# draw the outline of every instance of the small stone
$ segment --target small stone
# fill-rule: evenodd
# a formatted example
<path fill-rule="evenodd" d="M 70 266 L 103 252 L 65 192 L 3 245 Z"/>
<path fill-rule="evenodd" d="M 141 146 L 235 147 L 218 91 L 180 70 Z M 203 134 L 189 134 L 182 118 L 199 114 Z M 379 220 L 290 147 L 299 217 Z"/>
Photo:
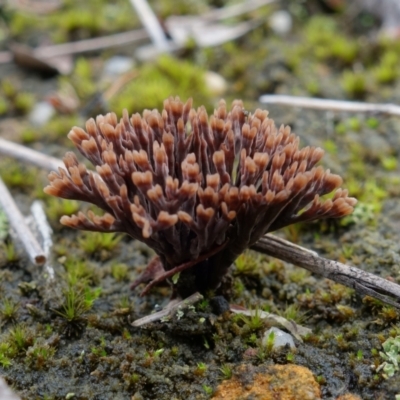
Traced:
<path fill-rule="evenodd" d="M 215 72 L 211 71 L 207 71 L 205 74 L 205 82 L 212 95 L 217 96 L 221 95 L 226 92 L 227 88 L 227 83 L 225 79 L 220 75 Z"/>
<path fill-rule="evenodd" d="M 0 398 L 3 400 L 20 400 L 20 397 L 15 394 L 8 386 L 4 380 L 0 376 Z"/>
<path fill-rule="evenodd" d="M 291 335 L 275 327 L 271 327 L 271 328 L 267 330 L 264 334 L 262 341 L 263 346 L 267 346 L 269 344 L 270 336 L 273 332 L 274 336 L 274 340 L 271 351 L 272 350 L 273 351 L 280 349 L 282 347 L 288 346 L 291 350 L 295 350 L 296 348 L 293 338 Z"/>
<path fill-rule="evenodd" d="M 292 17 L 289 12 L 288 12 L 284 10 L 280 10 L 275 12 L 271 15 L 271 16 L 269 20 L 269 25 L 273 32 L 278 35 L 282 35 L 283 36 L 289 34 L 292 29 L 293 22 L 292 21 Z"/>
<path fill-rule="evenodd" d="M 28 118 L 30 123 L 35 126 L 38 127 L 45 125 L 52 117 L 55 113 L 55 109 L 52 105 L 45 101 L 37 103 L 36 103 L 32 110 L 31 111 Z"/>
<path fill-rule="evenodd" d="M 104 69 L 104 73 L 109 76 L 117 76 L 122 74 L 132 69 L 135 65 L 134 60 L 128 57 L 120 56 L 114 56 L 109 59 L 105 62 Z"/>
<path fill-rule="evenodd" d="M 222 296 L 215 296 L 210 300 L 210 304 L 214 313 L 217 315 L 221 315 L 222 314 L 230 309 L 230 306 L 227 300 Z"/>

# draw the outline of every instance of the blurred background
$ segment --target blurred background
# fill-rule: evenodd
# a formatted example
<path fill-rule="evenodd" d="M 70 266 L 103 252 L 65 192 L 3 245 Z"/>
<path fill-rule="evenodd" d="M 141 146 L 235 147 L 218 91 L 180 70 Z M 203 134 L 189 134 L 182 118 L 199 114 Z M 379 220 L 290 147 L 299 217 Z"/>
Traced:
<path fill-rule="evenodd" d="M 162 106 L 162 100 L 171 95 L 179 95 L 183 100 L 193 96 L 196 106 L 203 104 L 211 111 L 220 98 L 224 97 L 229 102 L 235 98 L 242 98 L 249 109 L 254 108 L 261 94 L 274 93 L 372 101 L 395 101 L 399 79 L 400 40 L 400 6 L 393 0 L 346 1 L 342 0 L 209 0 L 193 1 L 99 0 L 9 0 L 0 2 L 0 105 L 1 129 L 26 143 L 65 135 L 71 125 L 92 116 L 112 110 L 119 114 L 126 107 L 131 113 Z M 8 118 L 14 119 L 10 128 Z"/>

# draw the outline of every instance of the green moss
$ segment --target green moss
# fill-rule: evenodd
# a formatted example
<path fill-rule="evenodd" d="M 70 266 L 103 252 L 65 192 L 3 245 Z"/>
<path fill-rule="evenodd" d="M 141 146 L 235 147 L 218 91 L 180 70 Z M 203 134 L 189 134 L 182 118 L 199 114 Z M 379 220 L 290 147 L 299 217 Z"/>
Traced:
<path fill-rule="evenodd" d="M 0 96 L 0 116 L 5 114 L 7 113 L 9 109 L 9 105 L 7 101 L 4 97 Z"/>
<path fill-rule="evenodd" d="M 323 147 L 326 152 L 330 154 L 336 154 L 338 150 L 337 145 L 333 140 L 325 140 L 323 143 Z"/>
<path fill-rule="evenodd" d="M 6 368 L 10 367 L 12 363 L 11 359 L 13 354 L 12 355 L 12 350 L 10 344 L 8 343 L 2 342 L 4 343 L 0 343 L 0 366 L 4 368 Z"/>
<path fill-rule="evenodd" d="M 337 24 L 333 19 L 322 15 L 317 15 L 310 18 L 305 29 L 305 43 L 316 59 L 323 61 L 331 59 L 336 60 L 345 65 L 351 64 L 357 57 L 359 49 L 358 43 L 341 33 Z"/>
<path fill-rule="evenodd" d="M 24 144 L 29 144 L 34 142 L 39 138 L 38 135 L 37 131 L 31 128 L 25 128 L 21 133 L 21 139 Z"/>
<path fill-rule="evenodd" d="M 20 115 L 24 115 L 28 113 L 32 108 L 35 102 L 35 96 L 31 93 L 20 90 L 19 84 L 13 81 L 4 79 L 1 83 L 0 90 L 1 95 L 0 96 L 0 115 L 10 111 Z"/>
<path fill-rule="evenodd" d="M 388 171 L 393 171 L 397 169 L 398 165 L 397 157 L 393 156 L 384 156 L 381 158 L 381 162 L 384 169 Z"/>
<path fill-rule="evenodd" d="M 10 329 L 8 333 L 8 340 L 7 340 L 10 345 L 14 350 L 17 355 L 25 351 L 33 342 L 33 335 L 29 328 L 24 324 L 19 324 L 14 326 L 14 328 Z"/>
<path fill-rule="evenodd" d="M 4 257 L 5 259 L 8 263 L 12 263 L 18 261 L 19 257 L 19 256 L 13 242 L 9 241 L 11 242 L 8 242 L 0 243 L 0 248 L 3 252 Z"/>
<path fill-rule="evenodd" d="M 86 324 L 86 314 L 93 306 L 94 302 L 99 296 L 101 292 L 101 289 L 92 289 L 82 284 L 81 285 L 69 286 L 64 290 L 64 300 L 58 309 L 52 310 L 64 320 L 62 327 L 63 332 L 68 336 L 76 336 L 81 332 Z"/>
<path fill-rule="evenodd" d="M 69 0 L 64 2 L 63 6 L 44 16 L 36 13 L 22 12 L 21 11 L 13 13 L 10 19 L 9 27 L 12 35 L 17 38 L 27 40 L 33 33 L 49 31 L 54 42 L 65 42 L 73 38 L 83 39 L 98 34 L 103 34 L 131 29 L 138 25 L 138 19 L 132 11 L 130 4 L 121 0 L 117 0 L 111 3 L 104 0 L 89 0 L 84 3 L 80 3 L 76 0 Z"/>
<path fill-rule="evenodd" d="M 82 122 L 77 115 L 58 115 L 51 119 L 41 130 L 41 139 L 45 142 L 54 140 L 58 140 L 62 139 L 62 145 L 71 147 L 73 146 L 67 137 L 68 132 L 70 131 L 73 126 L 81 126 Z"/>
<path fill-rule="evenodd" d="M 90 232 L 83 232 L 78 239 L 79 246 L 86 254 L 92 255 L 97 252 L 101 250 L 111 251 L 116 248 L 116 247 L 122 238 L 122 236 L 114 233 Z"/>
<path fill-rule="evenodd" d="M 366 94 L 367 90 L 367 79 L 364 72 L 356 72 L 347 70 L 343 72 L 340 80 L 342 88 L 347 95 L 351 98 L 362 98 Z"/>
<path fill-rule="evenodd" d="M 97 273 L 95 268 L 89 264 L 88 260 L 82 260 L 74 258 L 68 258 L 64 265 L 67 273 L 66 280 L 69 285 L 73 287 L 77 285 L 91 285 L 99 283 L 99 277 Z"/>
<path fill-rule="evenodd" d="M 283 316 L 286 320 L 293 321 L 299 324 L 303 323 L 307 318 L 307 314 L 300 310 L 300 309 L 299 305 L 295 304 L 290 304 L 292 305 L 287 306 L 279 315 Z"/>
<path fill-rule="evenodd" d="M 164 55 L 160 57 L 157 61 L 151 64 L 146 64 L 141 67 L 139 71 L 139 78 L 127 84 L 125 89 L 109 101 L 111 108 L 120 115 L 125 107 L 131 113 L 140 112 L 144 109 L 162 108 L 163 101 L 170 96 L 179 96 L 184 101 L 191 96 L 196 100 L 196 105 L 204 105 L 210 109 L 213 105 L 208 89 L 206 87 L 204 79 L 204 71 L 200 68 L 192 63 L 187 61 L 182 61 L 172 57 Z"/>
<path fill-rule="evenodd" d="M 46 213 L 48 217 L 52 223 L 58 223 L 61 217 L 65 215 L 69 216 L 73 214 L 76 214 L 79 210 L 80 205 L 78 201 L 74 200 L 67 200 L 54 197 L 46 196 Z"/>
<path fill-rule="evenodd" d="M 223 364 L 219 370 L 220 370 L 222 377 L 223 380 L 227 380 L 232 378 L 233 373 L 232 371 L 232 367 L 228 364 Z"/>
<path fill-rule="evenodd" d="M 36 168 L 18 163 L 18 162 L 4 158 L 0 162 L 0 166 L 1 176 L 5 184 L 10 188 L 18 189 L 25 193 L 34 188 L 35 182 L 37 182 L 38 171 Z"/>
<path fill-rule="evenodd" d="M 197 364 L 195 371 L 194 369 L 194 374 L 201 376 L 203 376 L 207 371 L 207 365 L 205 363 L 201 362 L 200 362 L 198 363 Z"/>
<path fill-rule="evenodd" d="M 60 91 L 64 90 L 70 90 L 68 85 L 72 85 L 76 92 L 79 98 L 84 100 L 88 99 L 95 94 L 97 90 L 99 90 L 96 83 L 94 71 L 94 68 L 88 58 L 81 57 L 77 59 L 73 73 L 70 77 L 59 77 L 59 83 Z"/>
<path fill-rule="evenodd" d="M 14 106 L 17 111 L 22 114 L 26 114 L 32 109 L 35 102 L 35 97 L 31 93 L 23 92 L 22 92 L 17 94 L 14 100 Z"/>
<path fill-rule="evenodd" d="M 113 264 L 111 267 L 111 272 L 114 279 L 120 282 L 128 279 L 128 267 L 126 264 L 116 263 L 118 264 Z"/>
<path fill-rule="evenodd" d="M 17 312 L 19 308 L 19 304 L 14 301 L 13 299 L 6 297 L 5 297 L 1 299 L 0 304 L 0 313 L 1 319 L 7 321 L 14 320 L 16 316 Z"/>
<path fill-rule="evenodd" d="M 33 346 L 29 347 L 26 353 L 26 362 L 33 368 L 37 370 L 42 369 L 46 366 L 50 359 L 52 359 L 56 351 L 54 347 L 50 345 L 43 340 L 38 339 Z"/>
<path fill-rule="evenodd" d="M 261 311 L 257 307 L 254 312 L 249 316 L 242 314 L 237 314 L 235 319 L 242 322 L 245 327 L 251 332 L 259 331 L 261 329 L 265 326 L 265 321 L 261 316 Z"/>
<path fill-rule="evenodd" d="M 373 117 L 369 117 L 368 119 L 367 117 L 366 124 L 367 126 L 372 129 L 377 129 L 379 126 L 379 119 Z"/>
<path fill-rule="evenodd" d="M 239 256 L 235 261 L 234 266 L 235 264 L 235 272 L 234 270 L 235 275 L 252 275 L 256 274 L 260 266 L 260 263 L 262 259 L 260 255 L 250 251 L 246 251 Z"/>
<path fill-rule="evenodd" d="M 347 124 L 350 129 L 356 132 L 358 132 L 361 130 L 362 126 L 362 124 L 360 118 L 356 117 L 352 117 L 347 120 Z"/>
<path fill-rule="evenodd" d="M 394 82 L 399 76 L 398 68 L 397 68 L 400 60 L 400 56 L 396 51 L 392 50 L 387 50 L 381 57 L 378 66 L 373 67 L 372 71 L 373 75 L 378 83 L 382 84 L 386 84 Z"/>

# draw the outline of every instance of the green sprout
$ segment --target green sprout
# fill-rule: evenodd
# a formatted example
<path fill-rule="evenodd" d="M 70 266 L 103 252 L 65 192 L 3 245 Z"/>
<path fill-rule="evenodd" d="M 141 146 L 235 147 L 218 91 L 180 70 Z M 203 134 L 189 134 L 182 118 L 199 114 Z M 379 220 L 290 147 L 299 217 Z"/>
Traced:
<path fill-rule="evenodd" d="M 33 342 L 33 337 L 27 326 L 23 324 L 19 324 L 10 330 L 8 334 L 8 342 L 12 348 L 14 348 L 16 353 L 22 352 L 28 348 Z"/>
<path fill-rule="evenodd" d="M 90 232 L 84 232 L 78 240 L 79 244 L 85 253 L 91 255 L 101 250 L 111 251 L 115 248 L 122 238 L 122 236 L 114 233 Z"/>
<path fill-rule="evenodd" d="M 0 314 L 3 320 L 13 320 L 19 307 L 18 303 L 16 303 L 10 298 L 4 298 L 1 300 L 0 307 Z"/>
<path fill-rule="evenodd" d="M 27 361 L 30 365 L 37 369 L 43 368 L 50 359 L 54 356 L 56 349 L 48 344 L 40 340 L 38 340 L 35 344 L 28 349 L 26 353 Z"/>
<path fill-rule="evenodd" d="M 7 368 L 8 367 L 12 364 L 11 359 L 15 356 L 16 350 L 15 352 L 15 348 L 12 347 L 10 343 L 3 341 L 5 342 L 0 343 L 0 364 L 3 368 Z"/>
<path fill-rule="evenodd" d="M 222 379 L 226 380 L 231 378 L 232 376 L 232 368 L 227 364 L 223 364 L 220 369 L 219 369 L 222 375 Z"/>
<path fill-rule="evenodd" d="M 203 387 L 202 385 L 204 391 L 208 396 L 212 395 L 213 391 L 213 388 L 210 386 L 204 384 Z"/>
<path fill-rule="evenodd" d="M 207 370 L 207 365 L 205 363 L 201 362 L 200 361 L 197 365 L 197 367 L 195 371 L 195 374 L 198 375 L 204 375 Z"/>
<path fill-rule="evenodd" d="M 62 215 L 71 215 L 77 213 L 79 210 L 79 205 L 78 201 L 74 200 L 60 199 L 52 197 L 46 198 L 47 204 L 46 211 L 47 215 L 51 221 L 58 222 Z"/>
<path fill-rule="evenodd" d="M 269 353 L 271 353 L 274 345 L 275 339 L 275 333 L 272 329 L 271 332 L 269 334 L 265 343 L 266 352 Z"/>
<path fill-rule="evenodd" d="M 257 308 L 256 308 L 255 312 L 254 312 L 249 316 L 247 316 L 243 314 L 238 314 L 238 319 L 244 322 L 245 326 L 247 326 L 250 331 L 257 331 L 263 328 L 265 324 L 265 322 L 261 315 L 262 315 L 262 311 Z"/>
<path fill-rule="evenodd" d="M 235 275 L 254 275 L 257 271 L 258 267 L 259 269 L 261 257 L 255 255 L 251 252 L 247 251 L 243 253 L 235 260 L 235 264 L 234 262 L 236 268 Z"/>
<path fill-rule="evenodd" d="M 121 282 L 127 280 L 128 278 L 128 267 L 126 264 L 120 263 L 116 263 L 111 266 L 111 273 L 113 277 L 117 282 Z"/>
<path fill-rule="evenodd" d="M 290 304 L 292 305 L 287 306 L 279 315 L 290 321 L 293 321 L 299 324 L 304 322 L 307 318 L 307 314 L 301 311 L 299 306 L 295 304 Z"/>
<path fill-rule="evenodd" d="M 13 243 L 11 242 L 7 242 L 9 243 L 3 243 L 0 245 L 0 249 L 2 249 L 4 253 L 6 261 L 10 263 L 14 262 L 18 260 L 18 255 L 15 247 Z"/>
<path fill-rule="evenodd" d="M 98 277 L 94 268 L 85 260 L 73 259 L 67 259 L 64 265 L 67 272 L 66 280 L 71 287 L 78 285 L 79 286 L 84 286 L 87 284 L 94 284 L 98 283 Z"/>
<path fill-rule="evenodd" d="M 65 329 L 64 330 L 67 336 L 73 336 L 82 331 L 85 325 L 86 318 L 83 315 L 92 308 L 94 301 L 100 296 L 101 289 L 92 289 L 88 288 L 80 289 L 69 286 L 64 292 L 64 303 L 59 310 L 52 310 L 65 320 Z"/>

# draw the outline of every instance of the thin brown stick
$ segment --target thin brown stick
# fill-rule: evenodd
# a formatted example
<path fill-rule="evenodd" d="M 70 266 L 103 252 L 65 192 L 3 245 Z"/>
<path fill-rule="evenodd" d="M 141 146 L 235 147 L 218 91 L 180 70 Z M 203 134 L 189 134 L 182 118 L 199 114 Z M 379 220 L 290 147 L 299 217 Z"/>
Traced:
<path fill-rule="evenodd" d="M 400 309 L 400 285 L 360 269 L 315 255 L 292 244 L 271 234 L 267 234 L 251 247 L 252 249 L 304 268 L 312 272 L 354 289 L 358 294 L 371 296 L 395 307 Z"/>
<path fill-rule="evenodd" d="M 287 95 L 263 95 L 258 99 L 262 103 L 307 108 L 332 111 L 369 113 L 378 113 L 387 115 L 400 116 L 400 106 L 395 104 L 385 103 L 387 104 L 370 103 L 346 101 L 326 99 L 291 96 Z"/>
<path fill-rule="evenodd" d="M 8 219 L 11 226 L 17 234 L 32 262 L 37 265 L 43 265 L 46 261 L 46 257 L 40 245 L 26 223 L 24 217 L 15 203 L 10 193 L 0 177 L 0 205 L 4 211 Z"/>

